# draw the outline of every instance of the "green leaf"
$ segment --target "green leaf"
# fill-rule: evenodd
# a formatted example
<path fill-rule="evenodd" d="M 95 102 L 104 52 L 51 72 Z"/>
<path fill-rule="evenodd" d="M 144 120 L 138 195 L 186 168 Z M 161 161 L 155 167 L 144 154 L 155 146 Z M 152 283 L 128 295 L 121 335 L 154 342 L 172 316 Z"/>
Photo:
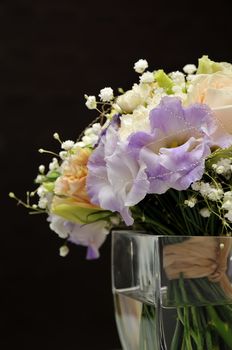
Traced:
<path fill-rule="evenodd" d="M 46 175 L 46 177 L 47 179 L 53 181 L 55 181 L 60 175 L 61 174 L 57 171 L 52 171 L 50 172 Z"/>
<path fill-rule="evenodd" d="M 198 65 L 197 74 L 210 74 L 220 71 L 224 70 L 220 63 L 216 62 L 213 61 L 209 59 L 207 55 L 203 55 L 198 61 Z"/>
<path fill-rule="evenodd" d="M 168 76 L 162 69 L 159 69 L 155 74 L 155 78 L 159 86 L 160 87 L 164 89 L 167 93 L 167 94 L 171 94 L 173 93 L 172 88 L 174 84 L 173 82 Z"/>
<path fill-rule="evenodd" d="M 109 216 L 109 212 L 99 210 L 98 208 L 96 209 L 92 208 L 82 207 L 73 203 L 69 203 L 68 200 L 66 203 L 64 202 L 56 205 L 52 207 L 51 212 L 52 210 L 52 213 L 62 217 L 69 221 L 80 224 L 86 224 L 105 219 Z"/>
<path fill-rule="evenodd" d="M 48 192 L 53 192 L 54 188 L 54 182 L 45 182 L 44 181 L 43 186 Z"/>

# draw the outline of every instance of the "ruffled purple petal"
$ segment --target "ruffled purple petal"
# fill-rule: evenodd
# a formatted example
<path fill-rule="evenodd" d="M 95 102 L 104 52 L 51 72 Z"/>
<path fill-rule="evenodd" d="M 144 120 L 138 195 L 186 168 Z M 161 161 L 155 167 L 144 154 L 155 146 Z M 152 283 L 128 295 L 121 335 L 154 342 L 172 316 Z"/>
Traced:
<path fill-rule="evenodd" d="M 99 249 L 104 242 L 108 233 L 108 229 L 106 227 L 107 223 L 105 221 L 101 220 L 102 221 L 98 221 L 88 224 L 82 225 L 77 224 L 73 224 L 72 229 L 70 232 L 69 237 L 69 241 L 70 241 L 75 244 L 85 246 L 88 248 L 87 251 L 87 259 L 95 259 L 99 257 Z"/>
<path fill-rule="evenodd" d="M 101 208 L 119 212 L 127 225 L 133 225 L 133 219 L 129 207 L 136 204 L 142 200 L 147 193 L 149 186 L 149 182 L 147 178 L 145 166 L 141 167 L 128 145 L 119 141 L 117 133 L 112 127 L 109 127 L 105 135 L 102 139 L 100 143 L 91 156 L 88 164 L 87 191 L 92 203 L 99 205 Z"/>
<path fill-rule="evenodd" d="M 161 100 L 161 104 L 150 112 L 150 120 L 151 130 L 150 134 L 138 132 L 133 134 L 129 139 L 129 145 L 133 154 L 137 155 L 140 162 L 146 165 L 146 171 L 150 184 L 149 193 L 155 193 L 160 194 L 165 192 L 170 188 L 181 190 L 187 189 L 191 183 L 200 179 L 203 176 L 205 159 L 210 153 L 210 147 L 213 143 L 210 137 L 216 130 L 215 120 L 209 108 L 205 105 L 197 104 L 191 106 L 187 108 L 182 107 L 181 102 L 177 97 L 166 97 Z"/>

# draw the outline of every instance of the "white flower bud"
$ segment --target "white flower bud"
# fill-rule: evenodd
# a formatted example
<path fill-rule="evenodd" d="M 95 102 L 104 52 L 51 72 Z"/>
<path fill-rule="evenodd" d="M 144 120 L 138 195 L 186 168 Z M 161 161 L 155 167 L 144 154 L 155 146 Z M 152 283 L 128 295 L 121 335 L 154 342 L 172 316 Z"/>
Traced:
<path fill-rule="evenodd" d="M 43 174 L 45 170 L 45 166 L 44 165 L 40 165 L 39 168 L 39 172 Z"/>
<path fill-rule="evenodd" d="M 85 95 L 85 97 L 87 100 L 85 104 L 87 108 L 91 110 L 96 109 L 97 105 L 96 101 L 96 97 L 94 96 L 89 96 Z"/>
<path fill-rule="evenodd" d="M 53 134 L 53 138 L 57 140 L 60 140 L 59 134 L 57 132 Z"/>
<path fill-rule="evenodd" d="M 69 252 L 69 248 L 65 245 L 64 245 L 60 247 L 59 251 L 59 255 L 62 257 L 66 257 L 67 256 Z"/>
<path fill-rule="evenodd" d="M 120 107 L 117 103 L 116 103 L 112 105 L 112 107 L 116 112 L 121 113 L 122 113 L 122 111 Z"/>
<path fill-rule="evenodd" d="M 67 156 L 68 153 L 66 151 L 63 151 L 59 152 L 59 157 L 63 160 L 65 160 Z"/>

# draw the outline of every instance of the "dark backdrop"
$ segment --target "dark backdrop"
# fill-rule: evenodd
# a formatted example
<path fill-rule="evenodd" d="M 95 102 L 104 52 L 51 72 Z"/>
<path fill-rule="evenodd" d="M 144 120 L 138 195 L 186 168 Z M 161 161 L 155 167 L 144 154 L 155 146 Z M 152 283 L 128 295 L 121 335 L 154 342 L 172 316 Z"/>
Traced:
<path fill-rule="evenodd" d="M 32 181 L 36 174 L 38 164 L 48 163 L 48 157 L 37 153 L 38 148 L 56 149 L 57 145 L 52 136 L 54 132 L 59 132 L 63 139 L 74 139 L 96 115 L 84 107 L 84 94 L 98 94 L 100 89 L 106 86 L 129 88 L 138 76 L 133 71 L 133 63 L 140 58 L 147 58 L 152 69 L 163 67 L 168 71 L 179 69 L 186 63 L 197 63 L 197 57 L 207 53 L 212 59 L 232 62 L 231 41 L 231 20 L 227 2 L 220 1 L 216 6 L 210 3 L 156 1 L 150 2 L 103 1 L 45 0 L 36 1 L 24 0 L 7 0 L 0 4 L 0 103 L 1 114 L 0 143 L 1 176 L 0 187 L 1 225 L 0 254 L 0 282 L 1 298 L 0 317 L 1 323 L 0 348 L 6 350 L 16 348 L 26 350 L 33 349 L 82 350 L 93 349 L 108 350 L 118 348 L 119 344 L 113 314 L 110 275 L 110 239 L 102 248 L 100 260 L 93 262 L 84 261 L 85 249 L 74 246 L 66 260 L 59 257 L 58 250 L 61 242 L 54 233 L 50 232 L 44 216 L 28 216 L 26 211 L 8 199 L 7 194 L 12 190 L 22 198 L 26 191 L 33 188 Z"/>

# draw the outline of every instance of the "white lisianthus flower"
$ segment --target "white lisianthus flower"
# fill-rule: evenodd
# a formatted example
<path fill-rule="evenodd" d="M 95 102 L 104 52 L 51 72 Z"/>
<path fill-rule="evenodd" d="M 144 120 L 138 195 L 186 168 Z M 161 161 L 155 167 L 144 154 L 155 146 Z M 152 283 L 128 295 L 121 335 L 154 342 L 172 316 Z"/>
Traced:
<path fill-rule="evenodd" d="M 114 97 L 113 89 L 109 87 L 106 87 L 100 90 L 99 98 L 100 96 L 101 101 L 106 102 L 107 102 L 111 101 Z"/>
<path fill-rule="evenodd" d="M 97 105 L 96 101 L 96 97 L 94 96 L 89 96 L 85 95 L 86 100 L 87 100 L 85 104 L 87 108 L 91 110 L 96 109 Z"/>
<path fill-rule="evenodd" d="M 144 72 L 140 78 L 140 82 L 143 83 L 150 83 L 154 82 L 155 78 L 153 73 L 151 72 L 145 72 L 145 74 Z"/>
<path fill-rule="evenodd" d="M 208 208 L 207 207 L 203 207 L 205 208 L 202 208 L 199 212 L 202 217 L 206 218 L 210 217 L 210 213 L 211 214 Z"/>
<path fill-rule="evenodd" d="M 61 148 L 65 150 L 66 151 L 70 150 L 72 149 L 74 145 L 74 141 L 68 140 L 66 141 L 61 144 Z"/>
<path fill-rule="evenodd" d="M 134 69 L 137 73 L 141 74 L 148 68 L 148 64 L 147 60 L 143 59 L 141 59 L 137 61 L 134 65 Z"/>

